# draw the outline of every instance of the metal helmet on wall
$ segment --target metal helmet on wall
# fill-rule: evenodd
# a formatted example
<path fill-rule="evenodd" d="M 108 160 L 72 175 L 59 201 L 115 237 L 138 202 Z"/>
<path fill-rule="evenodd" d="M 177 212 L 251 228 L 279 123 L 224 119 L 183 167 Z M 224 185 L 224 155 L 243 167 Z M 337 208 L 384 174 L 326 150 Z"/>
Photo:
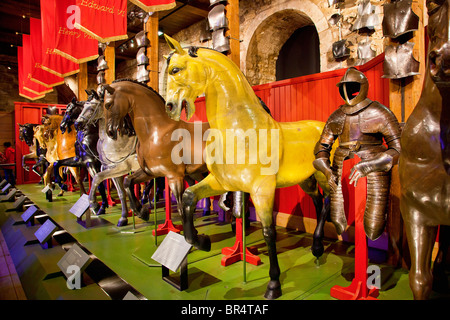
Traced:
<path fill-rule="evenodd" d="M 342 98 L 346 103 L 348 105 L 353 106 L 357 104 L 367 98 L 368 89 L 369 87 L 368 80 L 364 74 L 353 67 L 346 70 L 346 72 L 340 81 L 337 85 L 339 88 L 339 92 Z"/>

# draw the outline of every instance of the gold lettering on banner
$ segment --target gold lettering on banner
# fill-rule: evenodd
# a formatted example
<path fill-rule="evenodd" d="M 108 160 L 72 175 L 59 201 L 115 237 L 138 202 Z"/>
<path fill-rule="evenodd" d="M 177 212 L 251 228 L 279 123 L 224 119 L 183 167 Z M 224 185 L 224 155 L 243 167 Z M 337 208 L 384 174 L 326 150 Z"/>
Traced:
<path fill-rule="evenodd" d="M 93 37 L 82 32 L 78 31 L 71 30 L 64 27 L 60 27 L 58 33 L 67 36 L 72 36 L 78 39 L 83 35 L 84 35 L 84 38 L 88 38 L 92 40 L 94 39 Z"/>
<path fill-rule="evenodd" d="M 125 15 L 127 11 L 125 10 L 118 9 L 116 10 L 114 6 L 110 7 L 104 5 L 100 5 L 97 1 L 93 0 L 82 0 L 80 5 L 92 9 L 100 11 L 109 13 L 110 14 L 116 14 L 121 16 Z"/>

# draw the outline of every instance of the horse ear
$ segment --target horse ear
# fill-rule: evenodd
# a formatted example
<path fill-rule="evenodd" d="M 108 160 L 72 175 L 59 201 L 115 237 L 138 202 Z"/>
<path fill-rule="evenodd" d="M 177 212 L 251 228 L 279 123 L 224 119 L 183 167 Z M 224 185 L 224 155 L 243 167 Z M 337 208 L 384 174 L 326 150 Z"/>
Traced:
<path fill-rule="evenodd" d="M 85 90 L 86 93 L 89 97 L 91 94 L 86 88 Z"/>
<path fill-rule="evenodd" d="M 108 90 L 108 93 L 112 95 L 113 93 L 114 95 L 115 89 L 113 88 L 109 85 L 105 85 L 102 87 L 104 87 L 107 92 Z"/>
<path fill-rule="evenodd" d="M 180 43 L 174 39 L 169 36 L 165 34 L 164 35 L 165 39 L 171 50 L 173 50 L 177 53 L 181 55 L 185 55 L 186 53 L 187 52 L 183 50 Z"/>
<path fill-rule="evenodd" d="M 77 100 L 77 98 L 75 97 L 72 98 L 72 103 L 74 103 L 75 104 Z"/>
<path fill-rule="evenodd" d="M 100 98 L 96 91 L 95 90 L 91 90 L 91 94 L 95 97 L 96 100 L 100 100 Z"/>

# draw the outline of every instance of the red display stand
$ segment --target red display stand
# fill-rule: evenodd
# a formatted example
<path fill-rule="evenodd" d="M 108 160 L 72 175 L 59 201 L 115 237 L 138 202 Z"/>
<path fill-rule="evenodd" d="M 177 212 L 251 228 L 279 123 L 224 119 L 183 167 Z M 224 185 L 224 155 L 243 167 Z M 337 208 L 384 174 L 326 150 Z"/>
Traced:
<path fill-rule="evenodd" d="M 222 254 L 224 255 L 221 260 L 221 266 L 228 266 L 236 262 L 244 260 L 243 239 L 243 233 L 242 231 L 243 219 L 239 217 L 236 221 L 236 241 L 233 247 L 226 247 L 222 249 Z M 245 248 L 245 261 L 256 266 L 261 264 L 261 260 L 258 256 L 254 255 L 257 254 L 257 248 Z"/>
<path fill-rule="evenodd" d="M 155 237 L 155 230 L 157 236 L 162 235 L 168 234 L 170 230 L 174 232 L 179 233 L 184 229 L 181 225 L 174 225 L 171 219 L 171 203 L 170 190 L 168 184 L 167 178 L 165 178 L 165 207 L 166 215 L 165 222 L 160 225 L 159 224 L 157 229 L 152 231 L 152 232 Z M 156 206 L 156 202 L 154 205 Z"/>
<path fill-rule="evenodd" d="M 335 285 L 330 290 L 330 294 L 331 296 L 340 300 L 378 300 L 379 290 L 376 288 L 369 289 L 367 285 L 368 252 L 366 233 L 365 235 L 363 220 L 366 202 L 367 186 L 367 178 L 360 178 L 358 181 L 355 194 L 364 196 L 355 196 L 355 276 L 350 286 L 346 287 Z"/>

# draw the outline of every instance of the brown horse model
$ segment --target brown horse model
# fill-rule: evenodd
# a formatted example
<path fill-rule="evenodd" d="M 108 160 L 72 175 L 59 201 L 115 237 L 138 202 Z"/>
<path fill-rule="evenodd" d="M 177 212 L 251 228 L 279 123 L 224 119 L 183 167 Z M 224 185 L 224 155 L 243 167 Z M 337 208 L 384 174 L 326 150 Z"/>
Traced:
<path fill-rule="evenodd" d="M 148 210 L 140 214 L 140 204 L 137 200 L 133 191 L 134 184 L 143 182 L 158 177 L 167 177 L 169 186 L 177 200 L 178 210 L 181 215 L 185 176 L 189 176 L 198 181 L 203 179 L 203 174 L 208 172 L 202 153 L 206 145 L 205 133 L 209 128 L 209 123 L 190 123 L 182 121 L 176 121 L 169 118 L 165 110 L 165 101 L 158 93 L 148 86 L 129 80 L 117 80 L 110 85 L 106 86 L 104 101 L 107 136 L 113 138 L 117 137 L 117 133 L 123 122 L 126 115 L 130 115 L 138 140 L 136 151 L 141 169 L 126 177 L 124 183 L 126 192 L 130 199 L 130 208 L 143 218 L 147 220 Z M 179 151 L 174 153 L 173 150 Z"/>
<path fill-rule="evenodd" d="M 44 185 L 51 185 L 50 177 L 52 176 L 53 172 L 54 163 L 59 160 L 75 157 L 76 130 L 73 127 L 69 134 L 69 132 L 61 133 L 60 126 L 63 116 L 59 115 L 43 116 L 43 141 L 47 147 L 46 159 L 50 164 L 44 177 Z M 75 179 L 77 184 L 79 185 L 81 195 L 86 193 L 80 175 L 80 168 L 68 167 Z M 63 190 L 61 190 L 59 196 L 63 195 Z"/>
<path fill-rule="evenodd" d="M 410 285 L 415 299 L 427 299 L 431 293 L 433 278 L 431 270 L 431 256 L 437 233 L 438 225 L 441 225 L 440 234 L 440 242 L 441 250 L 436 262 L 445 261 L 446 247 L 449 241 L 450 207 L 450 116 L 448 108 L 450 104 L 450 67 L 449 12 L 450 0 L 427 0 L 427 5 L 429 17 L 428 32 L 430 39 L 429 51 L 425 82 L 420 99 L 404 128 L 401 140 L 402 151 L 399 160 L 399 169 L 401 188 L 401 199 L 400 206 L 406 229 L 411 256 Z"/>

